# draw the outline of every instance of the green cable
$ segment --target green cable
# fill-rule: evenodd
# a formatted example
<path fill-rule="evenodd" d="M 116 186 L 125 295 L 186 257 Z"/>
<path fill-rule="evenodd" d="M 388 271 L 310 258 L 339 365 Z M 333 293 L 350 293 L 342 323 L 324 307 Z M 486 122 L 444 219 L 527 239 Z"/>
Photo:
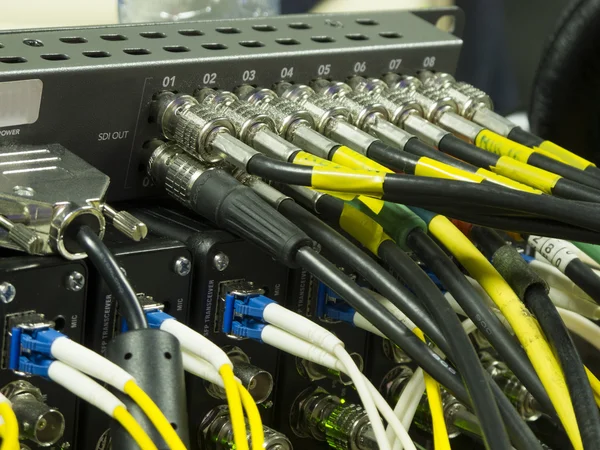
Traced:
<path fill-rule="evenodd" d="M 574 241 L 572 243 L 583 252 L 599 264 L 600 264 L 600 246 L 592 244 L 585 243 Z"/>

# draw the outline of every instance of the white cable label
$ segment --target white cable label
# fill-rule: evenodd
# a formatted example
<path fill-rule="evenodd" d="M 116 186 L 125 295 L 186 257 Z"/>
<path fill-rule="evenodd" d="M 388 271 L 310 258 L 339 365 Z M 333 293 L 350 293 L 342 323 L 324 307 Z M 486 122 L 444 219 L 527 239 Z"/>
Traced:
<path fill-rule="evenodd" d="M 576 247 L 568 241 L 552 238 L 537 236 L 530 236 L 528 240 L 529 245 L 536 249 L 545 259 L 564 273 L 566 268 L 573 259 L 578 259 L 578 252 Z"/>

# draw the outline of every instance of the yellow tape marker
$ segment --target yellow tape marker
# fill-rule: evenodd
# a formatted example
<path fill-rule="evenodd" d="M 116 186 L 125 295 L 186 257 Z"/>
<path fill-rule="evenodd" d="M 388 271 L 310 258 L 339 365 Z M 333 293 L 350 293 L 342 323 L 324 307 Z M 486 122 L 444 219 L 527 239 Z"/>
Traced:
<path fill-rule="evenodd" d="M 489 130 L 483 129 L 477 136 L 475 142 L 476 146 L 483 149 L 500 156 L 506 156 L 521 162 L 526 163 L 534 150 L 530 148 L 499 135 Z"/>
<path fill-rule="evenodd" d="M 506 176 L 499 175 L 490 171 L 486 169 L 481 168 L 477 170 L 477 174 L 481 175 L 483 177 L 487 180 L 502 186 L 526 192 L 537 194 L 544 194 L 541 190 L 531 187 L 523 183 L 518 182 Z"/>
<path fill-rule="evenodd" d="M 353 150 L 345 146 L 340 146 L 334 153 L 331 161 L 347 167 L 358 168 L 365 170 L 371 170 L 379 172 L 392 172 L 388 168 Z"/>
<path fill-rule="evenodd" d="M 329 167 L 344 168 L 340 165 L 319 157 L 303 151 L 299 151 L 295 156 L 293 162 L 295 164 L 314 167 L 315 166 L 325 166 Z"/>
<path fill-rule="evenodd" d="M 383 186 L 385 175 L 378 172 L 369 172 L 356 170 L 344 167 L 342 170 L 331 167 L 314 166 L 312 172 L 311 187 L 319 190 L 323 190 L 354 193 L 366 195 L 372 195 L 380 197 L 383 193 Z"/>
<path fill-rule="evenodd" d="M 438 161 L 427 157 L 420 157 L 415 169 L 415 175 L 419 176 L 439 178 L 471 182 L 480 183 L 485 179 L 479 175 L 459 169 Z"/>
<path fill-rule="evenodd" d="M 497 162 L 496 166 L 492 168 L 496 173 L 510 178 L 516 181 L 523 183 L 540 190 L 548 194 L 552 194 L 552 190 L 556 184 L 562 177 L 553 173 L 525 164 L 503 155 Z"/>
<path fill-rule="evenodd" d="M 594 166 L 596 165 L 564 148 L 550 141 L 544 141 L 536 148 L 536 152 L 542 150 L 544 154 L 564 162 L 579 169 L 584 170 L 590 166 Z"/>
<path fill-rule="evenodd" d="M 380 225 L 368 216 L 357 209 L 348 204 L 345 204 L 339 220 L 340 227 L 347 232 L 362 244 L 366 248 L 377 256 L 379 247 L 381 243 L 392 239 L 385 233 Z"/>
<path fill-rule="evenodd" d="M 359 195 L 358 200 L 366 206 L 372 211 L 376 214 L 379 214 L 385 205 L 385 202 L 379 199 L 371 197 L 364 196 L 360 196 Z"/>

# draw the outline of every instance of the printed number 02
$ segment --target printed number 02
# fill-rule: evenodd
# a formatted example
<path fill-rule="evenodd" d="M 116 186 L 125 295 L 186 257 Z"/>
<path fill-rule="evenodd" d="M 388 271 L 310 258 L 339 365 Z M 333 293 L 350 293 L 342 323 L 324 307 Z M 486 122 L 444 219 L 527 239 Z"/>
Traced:
<path fill-rule="evenodd" d="M 243 72 L 242 79 L 244 81 L 252 81 L 254 80 L 256 75 L 256 71 L 254 70 L 246 70 Z"/>
<path fill-rule="evenodd" d="M 202 80 L 203 84 L 207 85 L 216 83 L 217 75 L 216 73 L 206 73 L 205 75 L 204 73 Z"/>

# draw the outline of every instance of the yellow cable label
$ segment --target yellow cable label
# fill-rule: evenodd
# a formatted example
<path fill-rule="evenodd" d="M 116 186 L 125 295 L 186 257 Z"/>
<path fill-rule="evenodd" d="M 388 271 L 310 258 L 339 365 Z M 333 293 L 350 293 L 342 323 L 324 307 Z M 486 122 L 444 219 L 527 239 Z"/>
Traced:
<path fill-rule="evenodd" d="M 512 327 L 517 337 L 527 354 L 534 368 L 546 390 L 569 437 L 574 448 L 578 450 L 583 449 L 579 430 L 569 393 L 562 370 L 543 334 L 538 323 L 529 311 L 502 277 L 485 257 L 477 249 L 462 232 L 455 227 L 447 218 L 439 215 L 432 219 L 429 225 L 429 231 L 434 236 L 445 246 L 472 276 L 476 279 L 490 296 Z"/>
<path fill-rule="evenodd" d="M 465 171 L 427 157 L 421 157 L 418 162 L 415 169 L 415 175 L 419 176 L 439 178 L 479 183 L 485 179 L 479 175 Z"/>
<path fill-rule="evenodd" d="M 537 194 L 542 194 L 542 191 L 534 188 L 522 183 L 516 181 L 508 177 L 496 174 L 486 169 L 481 168 L 477 170 L 477 173 L 489 181 L 497 184 L 502 186 L 526 192 Z"/>
<path fill-rule="evenodd" d="M 392 240 L 384 231 L 380 225 L 368 216 L 357 209 L 348 204 L 345 204 L 339 220 L 340 227 L 351 235 L 370 251 L 377 256 L 379 247 L 383 241 Z"/>
<path fill-rule="evenodd" d="M 550 141 L 543 141 L 535 151 L 542 151 L 546 155 L 564 162 L 579 169 L 584 170 L 590 166 L 595 166 L 594 164 L 564 148 Z"/>
<path fill-rule="evenodd" d="M 341 199 L 345 201 L 350 201 L 354 200 L 357 196 L 356 194 L 352 193 L 348 193 L 333 191 L 323 190 L 319 190 L 319 192 Z"/>
<path fill-rule="evenodd" d="M 475 142 L 476 146 L 483 149 L 500 156 L 506 156 L 521 162 L 526 163 L 534 150 L 530 148 L 506 138 L 484 128 L 477 136 Z"/>
<path fill-rule="evenodd" d="M 364 196 L 360 196 L 359 195 L 358 200 L 366 206 L 372 211 L 376 214 L 379 214 L 385 205 L 385 202 L 379 199 L 378 199 L 371 197 Z"/>
<path fill-rule="evenodd" d="M 311 186 L 315 189 L 322 190 L 355 193 L 366 195 L 371 195 L 380 197 L 383 193 L 383 183 L 386 175 L 378 172 L 371 172 L 356 170 L 344 167 L 340 169 L 333 167 L 314 166 L 312 173 Z"/>
<path fill-rule="evenodd" d="M 548 194 L 552 194 L 552 190 L 556 184 L 562 177 L 553 173 L 525 164 L 505 156 L 499 159 L 493 169 L 497 174 L 505 176 L 517 181 L 538 189 Z"/>
<path fill-rule="evenodd" d="M 341 146 L 333 153 L 332 161 L 344 166 L 358 169 L 369 170 L 380 172 L 392 172 L 390 169 L 351 149 L 345 146 Z"/>
<path fill-rule="evenodd" d="M 303 151 L 299 151 L 295 156 L 293 162 L 295 164 L 314 167 L 315 166 L 322 166 L 342 168 L 343 167 L 330 161 L 311 154 Z"/>

